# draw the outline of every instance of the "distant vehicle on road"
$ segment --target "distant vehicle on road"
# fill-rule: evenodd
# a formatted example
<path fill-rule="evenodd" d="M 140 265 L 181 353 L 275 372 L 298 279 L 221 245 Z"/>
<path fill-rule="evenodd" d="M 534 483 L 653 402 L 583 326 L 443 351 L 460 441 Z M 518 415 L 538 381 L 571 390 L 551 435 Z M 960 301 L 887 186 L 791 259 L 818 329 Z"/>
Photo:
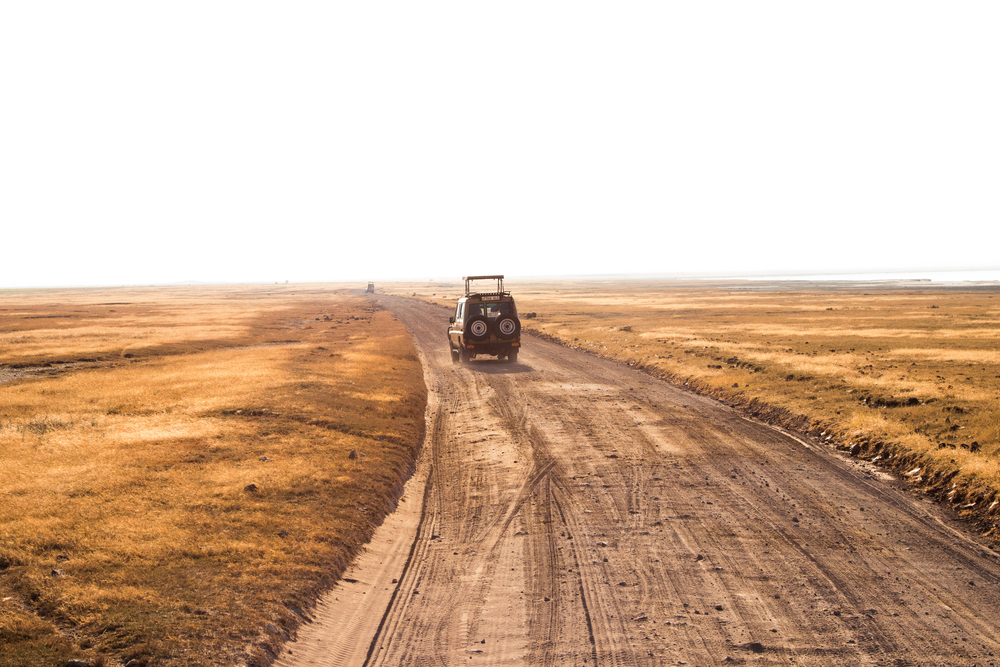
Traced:
<path fill-rule="evenodd" d="M 373 282 L 369 282 L 366 289 L 366 293 L 375 293 L 375 287 Z"/>

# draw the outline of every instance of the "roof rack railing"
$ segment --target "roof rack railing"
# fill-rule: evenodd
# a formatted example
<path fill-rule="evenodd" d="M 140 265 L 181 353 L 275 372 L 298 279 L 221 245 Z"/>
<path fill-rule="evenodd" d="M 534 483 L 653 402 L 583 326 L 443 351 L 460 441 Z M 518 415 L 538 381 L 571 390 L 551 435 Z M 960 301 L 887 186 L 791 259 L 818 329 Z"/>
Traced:
<path fill-rule="evenodd" d="M 469 276 L 463 277 L 466 287 L 465 292 L 467 296 L 474 294 L 504 294 L 503 285 L 504 275 L 483 275 L 481 276 Z M 497 280 L 497 288 L 495 292 L 475 292 L 471 291 L 470 283 L 477 280 Z"/>

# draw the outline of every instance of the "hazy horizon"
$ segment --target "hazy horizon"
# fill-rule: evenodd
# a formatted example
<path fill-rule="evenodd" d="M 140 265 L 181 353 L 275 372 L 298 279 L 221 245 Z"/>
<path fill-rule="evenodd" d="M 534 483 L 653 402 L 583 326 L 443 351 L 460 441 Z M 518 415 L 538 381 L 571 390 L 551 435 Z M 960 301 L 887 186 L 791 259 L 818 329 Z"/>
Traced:
<path fill-rule="evenodd" d="M 810 275 L 995 270 L 1000 218 L 1000 123 L 998 6 L 992 3 L 636 3 L 613 5 L 560 2 L 475 5 L 458 2 L 270 5 L 181 1 L 162 5 L 110 2 L 7 3 L 0 11 L 0 77 L 6 100 L 0 108 L 0 212 L 6 251 L 0 266 L 0 288 L 129 284 L 319 282 L 492 273 L 512 275 Z"/>
<path fill-rule="evenodd" d="M 772 273 L 753 273 L 625 274 L 506 275 L 507 285 L 549 281 L 599 281 L 706 282 L 717 281 L 750 282 L 770 281 L 775 282 L 817 282 L 898 283 L 929 282 L 933 285 L 942 285 L 996 283 L 1000 287 L 1000 269 L 921 271 L 917 270 L 890 272 L 824 273 L 815 274 L 795 273 L 776 274 Z M 410 276 L 395 279 L 349 278 L 325 281 L 215 281 L 183 280 L 158 283 L 117 283 L 113 284 L 0 287 L 0 291 L 82 289 L 151 288 L 189 286 L 281 285 L 327 284 L 339 286 L 355 284 L 360 290 L 370 281 L 379 286 L 403 283 L 461 283 L 462 276 Z"/>

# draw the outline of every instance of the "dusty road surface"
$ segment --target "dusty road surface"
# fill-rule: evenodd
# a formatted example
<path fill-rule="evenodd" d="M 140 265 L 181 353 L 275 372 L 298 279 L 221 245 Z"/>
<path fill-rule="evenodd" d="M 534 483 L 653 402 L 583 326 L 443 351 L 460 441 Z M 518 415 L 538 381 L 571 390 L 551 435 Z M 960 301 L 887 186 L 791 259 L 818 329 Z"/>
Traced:
<path fill-rule="evenodd" d="M 411 299 L 379 297 L 413 332 L 424 358 L 431 397 L 428 444 L 399 516 L 390 519 L 367 554 L 336 588 L 279 659 L 281 665 L 960 665 L 1000 665 L 1000 565 L 996 554 L 957 527 L 934 505 L 894 486 L 890 480 L 817 444 L 800 440 L 744 419 L 724 405 L 679 390 L 624 367 L 528 337 L 517 365 L 485 360 L 462 366 L 451 363 L 445 336 L 447 311 Z"/>

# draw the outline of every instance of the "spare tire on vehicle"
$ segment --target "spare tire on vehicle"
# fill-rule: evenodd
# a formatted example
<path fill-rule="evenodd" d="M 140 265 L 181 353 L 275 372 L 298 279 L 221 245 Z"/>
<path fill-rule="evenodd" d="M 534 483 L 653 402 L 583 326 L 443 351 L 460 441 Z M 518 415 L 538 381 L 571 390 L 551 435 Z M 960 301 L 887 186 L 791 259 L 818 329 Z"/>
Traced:
<path fill-rule="evenodd" d="M 498 317 L 494 323 L 494 329 L 497 337 L 503 340 L 508 340 L 514 338 L 520 333 L 521 326 L 519 321 L 515 316 L 505 314 Z"/>
<path fill-rule="evenodd" d="M 464 331 L 467 338 L 474 342 L 482 342 L 488 339 L 489 335 L 489 323 L 486 317 L 481 315 L 477 315 L 469 319 L 465 324 Z"/>

